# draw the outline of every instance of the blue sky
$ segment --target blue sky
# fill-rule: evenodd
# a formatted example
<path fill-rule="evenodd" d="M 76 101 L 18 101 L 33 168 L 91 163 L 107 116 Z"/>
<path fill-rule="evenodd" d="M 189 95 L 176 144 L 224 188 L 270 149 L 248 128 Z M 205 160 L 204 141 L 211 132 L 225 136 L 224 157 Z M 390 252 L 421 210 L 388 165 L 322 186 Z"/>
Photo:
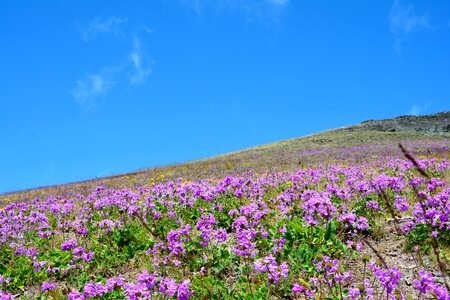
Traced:
<path fill-rule="evenodd" d="M 370 119 L 380 119 L 406 114 L 426 114 L 450 109 L 450 2 L 446 0 L 424 1 L 385 1 L 351 0 L 347 1 L 259 0 L 63 1 L 10 1 L 0 1 L 0 32 L 2 39 L 0 85 L 0 193 L 40 186 L 64 183 L 212 156 L 257 145 L 305 135 Z"/>

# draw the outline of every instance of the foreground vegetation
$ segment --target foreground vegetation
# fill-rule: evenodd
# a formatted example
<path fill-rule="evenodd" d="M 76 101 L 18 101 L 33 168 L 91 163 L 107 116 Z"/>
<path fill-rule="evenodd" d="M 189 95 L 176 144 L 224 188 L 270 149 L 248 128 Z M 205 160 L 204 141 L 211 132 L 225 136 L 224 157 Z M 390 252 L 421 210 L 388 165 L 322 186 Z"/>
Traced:
<path fill-rule="evenodd" d="M 180 179 L 163 183 L 150 179 L 133 189 L 117 189 L 98 187 L 91 193 L 67 196 L 57 195 L 9 204 L 0 211 L 0 299 L 31 298 L 76 299 L 161 299 L 166 298 L 191 299 L 282 299 L 388 299 L 423 298 L 449 299 L 450 227 L 450 162 L 442 158 L 415 158 L 405 152 L 404 159 L 388 158 L 348 165 L 330 164 L 288 172 L 252 173 L 191 181 Z M 387 257 L 381 243 L 376 243 L 383 235 L 389 243 L 401 243 L 394 259 Z"/>

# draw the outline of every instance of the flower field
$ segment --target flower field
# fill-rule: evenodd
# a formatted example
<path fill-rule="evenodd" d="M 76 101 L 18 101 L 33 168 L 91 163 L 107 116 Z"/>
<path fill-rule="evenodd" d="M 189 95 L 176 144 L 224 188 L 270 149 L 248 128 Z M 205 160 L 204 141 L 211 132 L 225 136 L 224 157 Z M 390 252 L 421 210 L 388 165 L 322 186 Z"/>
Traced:
<path fill-rule="evenodd" d="M 450 299 L 449 283 L 450 255 L 450 162 L 444 158 L 414 158 L 406 152 L 403 158 L 386 158 L 346 165 L 332 163 L 285 172 L 246 173 L 195 180 L 152 181 L 142 182 L 140 187 L 116 189 L 99 186 L 92 192 L 70 196 L 59 195 L 37 198 L 29 202 L 13 202 L 0 210 L 0 299 Z M 394 244 L 398 246 L 388 254 L 385 250 Z"/>

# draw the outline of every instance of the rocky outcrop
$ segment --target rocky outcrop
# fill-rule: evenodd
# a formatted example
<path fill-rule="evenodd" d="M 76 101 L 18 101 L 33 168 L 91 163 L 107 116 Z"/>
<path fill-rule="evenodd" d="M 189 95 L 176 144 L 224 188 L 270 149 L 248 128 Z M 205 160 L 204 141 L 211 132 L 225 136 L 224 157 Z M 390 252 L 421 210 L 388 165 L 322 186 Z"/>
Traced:
<path fill-rule="evenodd" d="M 352 130 L 368 130 L 390 132 L 422 132 L 445 133 L 450 132 L 450 110 L 449 112 L 445 112 L 434 114 L 419 116 L 409 116 L 411 115 L 400 116 L 392 119 L 380 120 L 369 120 L 348 128 Z"/>

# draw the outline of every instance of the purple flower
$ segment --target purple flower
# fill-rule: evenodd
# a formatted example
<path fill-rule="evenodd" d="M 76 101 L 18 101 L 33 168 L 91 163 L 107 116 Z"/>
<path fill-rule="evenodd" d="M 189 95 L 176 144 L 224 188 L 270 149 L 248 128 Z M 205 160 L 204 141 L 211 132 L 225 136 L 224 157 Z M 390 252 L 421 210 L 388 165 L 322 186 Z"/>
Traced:
<path fill-rule="evenodd" d="M 178 257 L 181 253 L 185 253 L 186 251 L 183 246 L 183 241 L 187 241 L 189 237 L 182 237 L 188 235 L 191 229 L 191 224 L 186 224 L 188 225 L 183 226 L 176 230 L 170 230 L 167 235 L 167 238 L 169 243 L 168 248 L 173 256 L 177 256 Z"/>
<path fill-rule="evenodd" d="M 248 221 L 246 217 L 244 216 L 240 216 L 233 222 L 232 227 L 235 230 L 241 229 L 242 227 L 247 228 L 248 226 Z"/>
<path fill-rule="evenodd" d="M 388 295 L 391 294 L 394 289 L 398 284 L 402 275 L 399 270 L 395 267 L 386 270 L 382 269 L 374 263 L 369 264 L 376 277 L 382 286 L 386 288 L 386 292 Z"/>
<path fill-rule="evenodd" d="M 52 290 L 56 290 L 58 288 L 58 284 L 57 283 L 53 283 L 48 281 L 44 282 L 43 282 L 41 286 L 41 291 L 44 292 Z"/>
<path fill-rule="evenodd" d="M 0 290 L 0 300 L 13 300 L 14 298 L 12 294 L 6 293 Z"/>
<path fill-rule="evenodd" d="M 407 211 L 409 208 L 410 207 L 406 199 L 406 197 L 397 195 L 395 195 L 394 206 L 395 206 L 397 210 L 402 211 Z"/>
<path fill-rule="evenodd" d="M 223 243 L 224 242 L 227 240 L 227 233 L 225 229 L 221 228 L 217 230 L 216 230 L 214 234 L 214 236 L 218 241 L 219 242 Z"/>
<path fill-rule="evenodd" d="M 280 273 L 284 280 L 286 280 L 288 276 L 289 271 L 289 267 L 287 263 L 288 262 L 283 262 L 280 266 Z"/>
<path fill-rule="evenodd" d="M 33 247 L 32 247 L 28 249 L 27 252 L 27 256 L 30 258 L 36 257 L 39 253 L 39 250 Z"/>
<path fill-rule="evenodd" d="M 366 203 L 366 207 L 369 209 L 377 210 L 379 209 L 379 205 L 378 201 L 372 200 L 373 201 L 369 201 Z"/>
<path fill-rule="evenodd" d="M 95 297 L 104 295 L 107 292 L 105 288 L 102 284 L 103 283 L 93 283 L 93 280 L 85 285 L 83 292 L 84 296 L 88 297 L 88 298 L 92 297 L 93 298 Z"/>
<path fill-rule="evenodd" d="M 89 262 L 93 259 L 94 255 L 95 254 L 91 251 L 88 253 L 83 253 L 81 256 L 81 257 L 85 262 Z"/>
<path fill-rule="evenodd" d="M 232 209 L 228 212 L 228 216 L 230 216 L 230 217 L 234 215 L 239 213 L 237 209 Z"/>
<path fill-rule="evenodd" d="M 415 280 L 414 279 L 413 284 L 417 290 L 419 290 L 421 294 L 426 294 L 430 293 L 432 295 L 434 294 L 437 299 L 440 300 L 449 300 L 450 298 L 449 291 L 445 288 L 435 283 L 433 275 L 423 270 L 422 270 L 420 271 L 419 272 L 420 280 Z"/>
<path fill-rule="evenodd" d="M 301 197 L 303 201 L 302 207 L 305 221 L 310 225 L 318 225 L 321 220 L 329 221 L 334 215 L 337 208 L 333 204 L 330 199 L 330 194 L 323 192 L 318 192 L 314 190 L 305 190 Z"/>
<path fill-rule="evenodd" d="M 356 222 L 357 216 L 353 213 L 346 213 L 348 214 L 343 214 L 339 215 L 338 220 L 340 222 L 347 223 L 351 225 L 352 225 Z"/>
<path fill-rule="evenodd" d="M 118 277 L 113 277 L 107 280 L 106 284 L 106 288 L 107 292 L 111 292 L 117 288 L 123 287 L 124 286 L 124 282 L 122 277 L 121 275 Z"/>
<path fill-rule="evenodd" d="M 141 299 L 140 296 L 147 297 L 145 296 L 150 296 L 150 292 L 147 289 L 145 285 L 146 284 L 140 284 L 127 283 L 124 287 L 125 294 L 132 300 L 136 300 Z"/>
<path fill-rule="evenodd" d="M 142 272 L 144 273 L 138 274 L 138 281 L 140 284 L 144 284 L 148 289 L 153 289 L 155 286 L 158 280 L 158 277 L 156 272 L 150 274 L 146 271 Z"/>
<path fill-rule="evenodd" d="M 356 245 L 356 250 L 359 252 L 361 252 L 363 247 L 363 244 L 360 242 L 359 241 Z"/>
<path fill-rule="evenodd" d="M 79 256 L 86 251 L 86 249 L 82 247 L 78 247 L 74 248 L 73 252 L 74 256 Z"/>
<path fill-rule="evenodd" d="M 85 300 L 85 298 L 83 294 L 77 291 L 73 291 L 68 295 L 68 299 L 71 300 Z"/>
<path fill-rule="evenodd" d="M 34 271 L 35 273 L 40 272 L 42 269 L 47 263 L 47 261 L 35 261 L 34 263 L 33 261 Z"/>
<path fill-rule="evenodd" d="M 420 280 L 414 280 L 413 283 L 416 289 L 420 291 L 422 294 L 426 294 L 429 291 L 433 289 L 434 282 L 434 278 L 432 274 L 427 272 L 423 270 L 419 271 Z"/>
<path fill-rule="evenodd" d="M 438 300 L 449 300 L 450 298 L 450 296 L 448 290 L 444 287 L 436 285 L 435 285 L 433 290 Z"/>
<path fill-rule="evenodd" d="M 256 243 L 252 241 L 255 239 L 257 231 L 252 228 L 248 229 L 237 229 L 236 232 L 237 245 L 234 248 L 235 253 L 236 255 L 245 256 L 250 255 L 250 257 L 254 257 L 256 255 L 256 251 L 255 249 Z"/>
<path fill-rule="evenodd" d="M 268 269 L 266 265 L 267 264 L 265 264 L 261 261 L 255 261 L 254 264 L 255 270 L 261 273 L 264 273 L 268 271 Z"/>
<path fill-rule="evenodd" d="M 267 273 L 268 278 L 267 287 L 272 283 L 276 286 L 278 286 L 280 279 L 287 280 L 288 275 L 289 271 L 289 266 L 285 261 L 280 265 L 278 265 L 274 256 L 270 254 L 263 259 L 255 262 L 254 263 L 255 270 L 261 273 Z"/>
<path fill-rule="evenodd" d="M 61 249 L 64 251 L 68 251 L 76 247 L 77 245 L 77 244 L 76 240 L 70 240 L 66 242 L 63 242 L 61 245 Z"/>
<path fill-rule="evenodd" d="M 178 285 L 175 280 L 176 279 L 170 278 L 165 278 L 161 281 L 159 289 L 160 292 L 168 295 L 169 296 L 174 296 L 178 289 Z"/>
<path fill-rule="evenodd" d="M 190 280 L 181 280 L 178 289 L 177 294 L 177 298 L 180 300 L 186 300 L 190 298 L 193 294 L 193 291 L 190 291 L 189 288 Z"/>
<path fill-rule="evenodd" d="M 350 299 L 352 300 L 359 299 L 360 295 L 361 294 L 359 289 L 357 288 L 350 288 L 348 292 L 349 298 Z"/>
<path fill-rule="evenodd" d="M 302 292 L 305 291 L 305 288 L 302 286 L 296 283 L 293 284 L 292 293 L 297 294 Z"/>
<path fill-rule="evenodd" d="M 369 225 L 367 219 L 364 217 L 360 216 L 359 218 L 358 216 L 357 224 L 357 228 L 363 231 L 369 228 Z"/>

